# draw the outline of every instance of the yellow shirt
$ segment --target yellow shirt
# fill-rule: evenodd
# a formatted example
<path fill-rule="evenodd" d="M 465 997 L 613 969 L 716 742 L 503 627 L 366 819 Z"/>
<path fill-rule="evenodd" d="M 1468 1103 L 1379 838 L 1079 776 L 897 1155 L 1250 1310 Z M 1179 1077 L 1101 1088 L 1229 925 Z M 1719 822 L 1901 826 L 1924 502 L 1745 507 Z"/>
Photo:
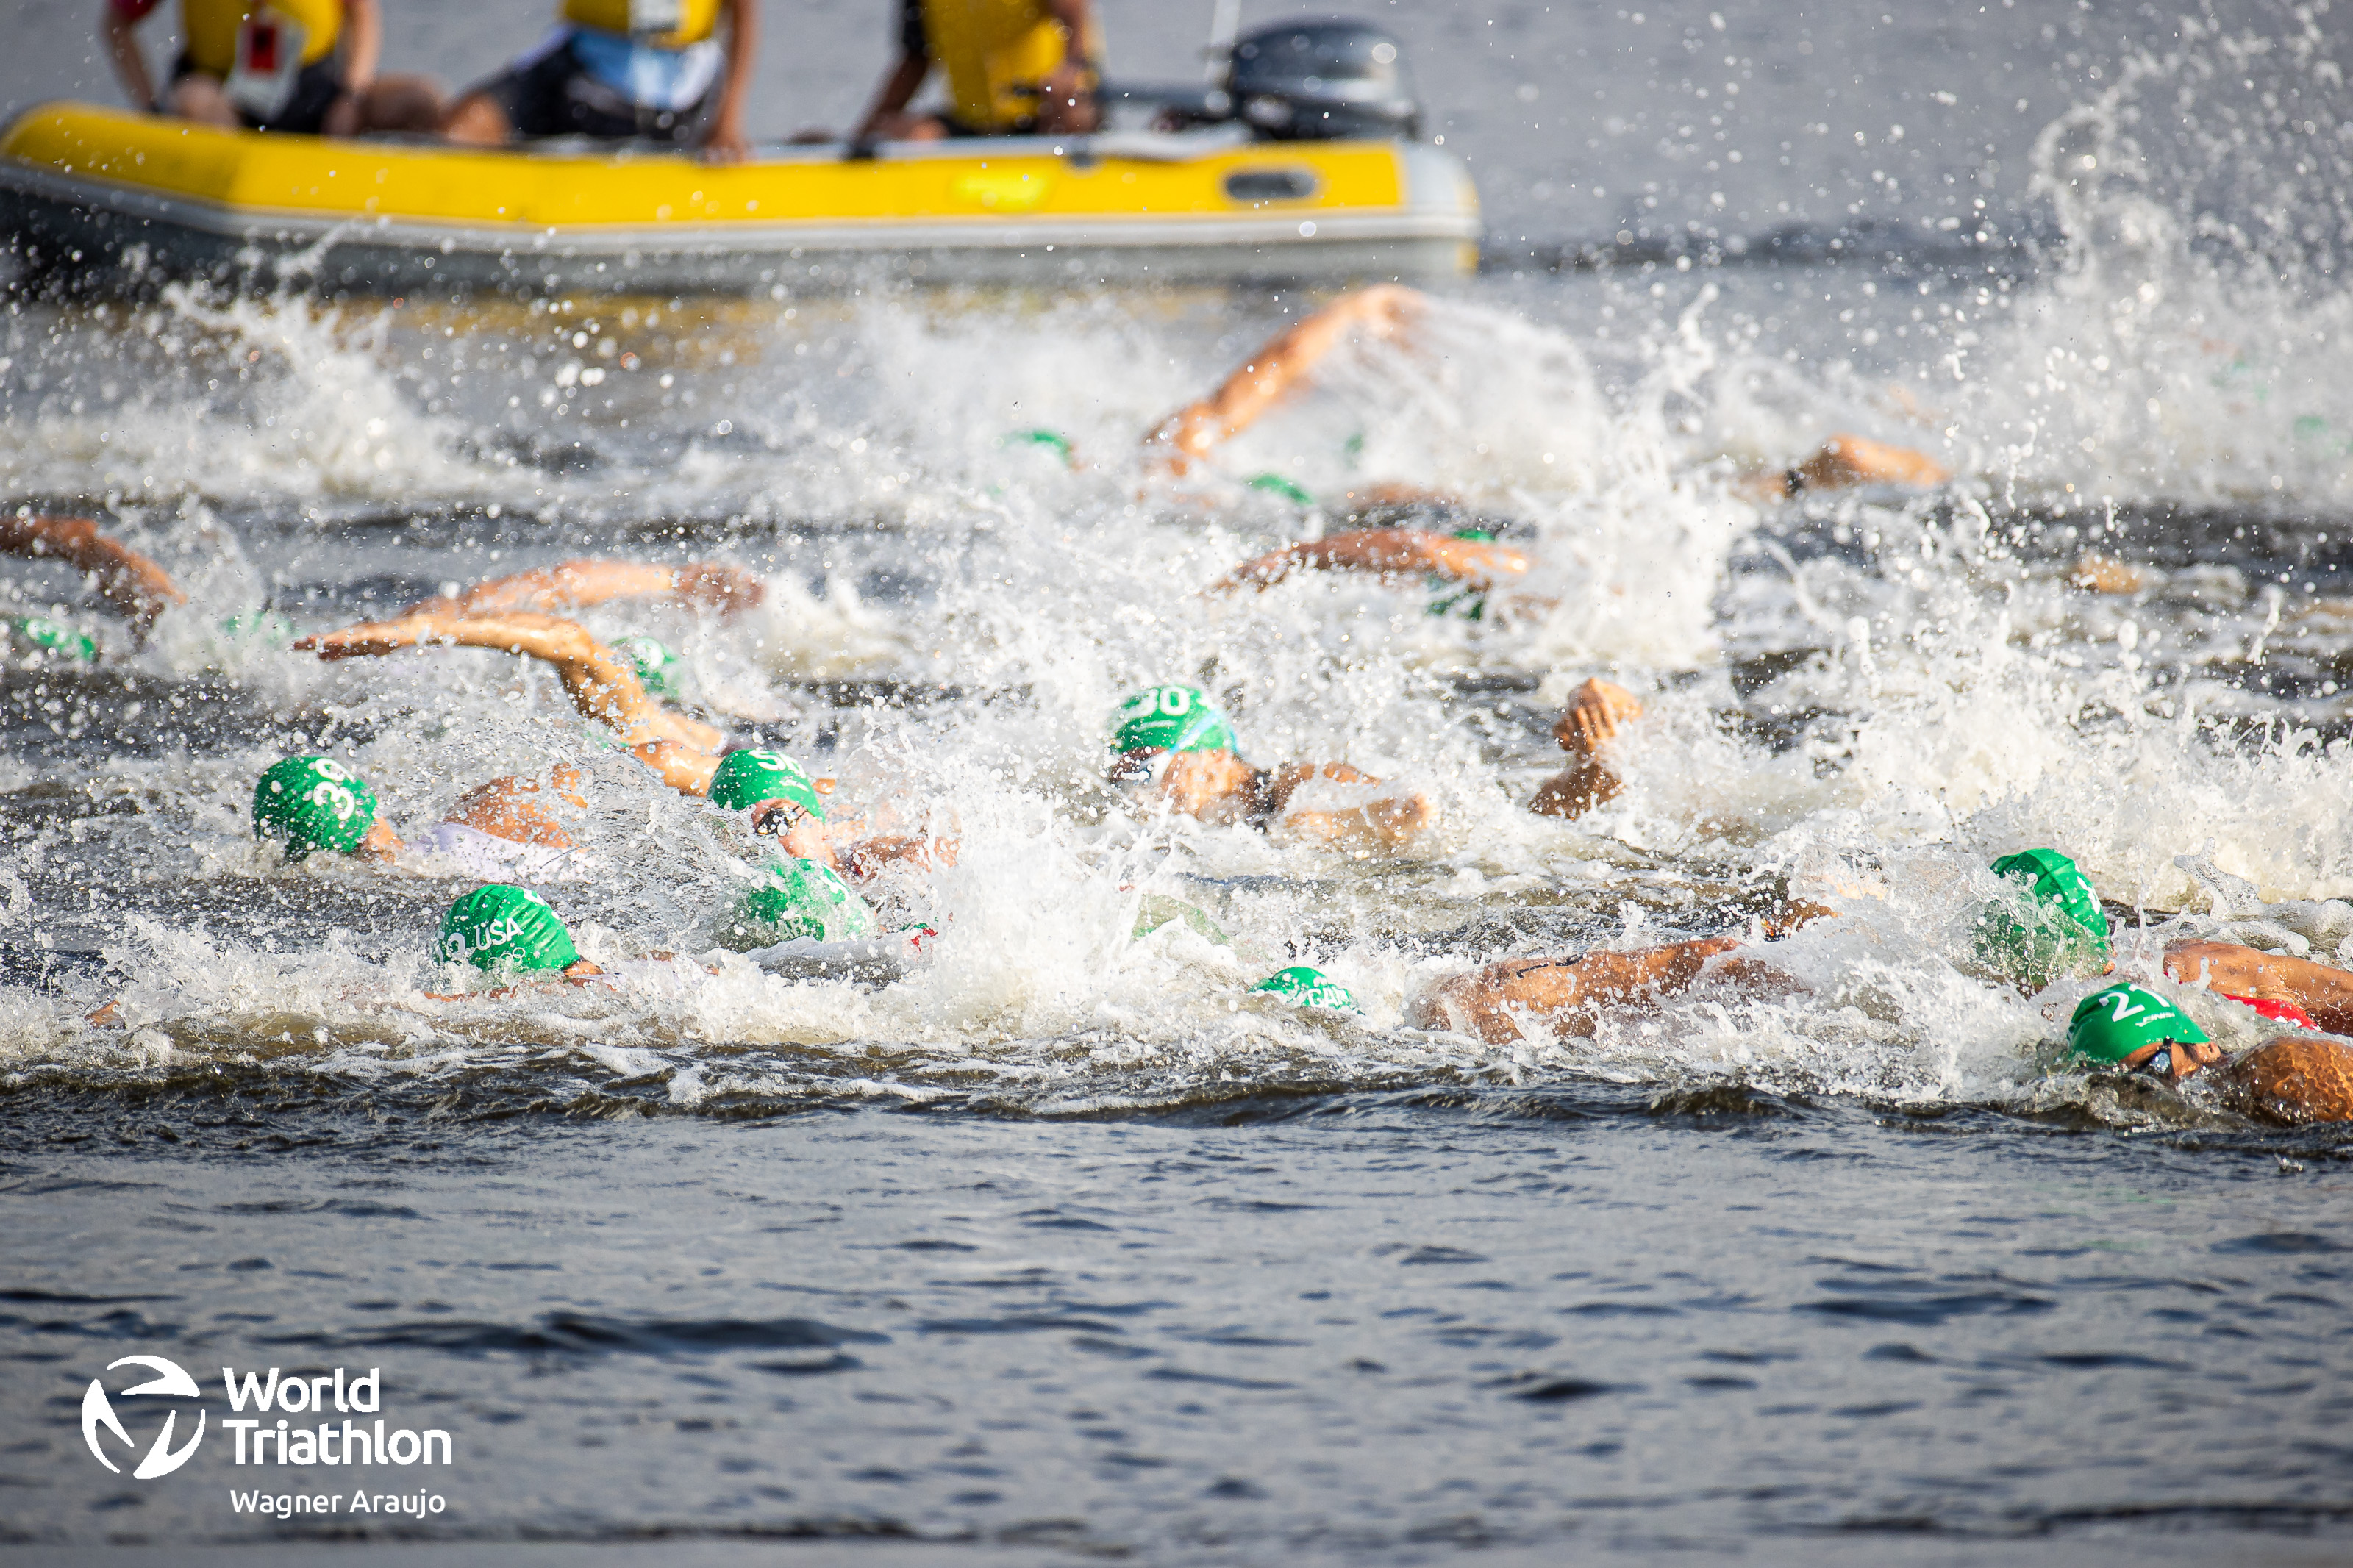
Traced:
<path fill-rule="evenodd" d="M 1039 87 L 1065 57 L 1065 35 L 1041 0 L 905 0 L 909 13 L 920 8 L 921 37 L 927 55 L 945 72 L 955 120 L 969 131 L 1006 131 L 1037 117 L 1039 98 L 1018 89 Z M 1099 54 L 1099 40 L 1092 36 L 1079 40 L 1078 54 L 1091 62 Z M 915 40 L 913 26 L 904 29 L 908 44 Z"/>
<path fill-rule="evenodd" d="M 715 29 L 723 0 L 563 0 L 559 13 L 565 20 L 584 27 L 634 37 L 646 44 L 664 49 L 681 49 L 709 37 Z"/>
<path fill-rule="evenodd" d="M 307 66 L 330 55 L 338 41 L 343 13 L 343 0 L 269 0 L 266 6 L 250 0 L 181 0 L 185 55 L 197 71 L 226 79 L 237 67 L 238 32 L 255 11 L 267 9 L 299 25 L 305 34 L 301 63 Z"/>

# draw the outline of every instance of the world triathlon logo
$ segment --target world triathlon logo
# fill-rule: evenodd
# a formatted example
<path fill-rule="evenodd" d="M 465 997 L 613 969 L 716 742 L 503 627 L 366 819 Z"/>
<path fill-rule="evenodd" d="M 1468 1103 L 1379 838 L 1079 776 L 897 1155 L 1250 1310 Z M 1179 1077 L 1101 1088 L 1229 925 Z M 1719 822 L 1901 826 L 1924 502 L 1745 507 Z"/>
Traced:
<path fill-rule="evenodd" d="M 120 1468 L 108 1455 L 99 1439 L 101 1427 L 127 1448 L 137 1446 L 116 1412 L 103 1380 L 94 1378 L 86 1391 L 81 1408 L 81 1429 L 88 1447 L 109 1471 L 120 1474 Z M 151 1480 L 176 1472 L 194 1454 L 204 1437 L 208 1413 L 199 1411 L 195 1429 L 182 1447 L 172 1448 L 178 1410 L 168 1411 L 154 1441 L 132 1472 L 133 1479 Z M 121 1391 L 123 1399 L 146 1394 L 201 1399 L 201 1391 L 191 1374 L 168 1359 L 150 1355 L 130 1355 L 108 1364 L 108 1372 L 136 1364 L 161 1375 Z"/>

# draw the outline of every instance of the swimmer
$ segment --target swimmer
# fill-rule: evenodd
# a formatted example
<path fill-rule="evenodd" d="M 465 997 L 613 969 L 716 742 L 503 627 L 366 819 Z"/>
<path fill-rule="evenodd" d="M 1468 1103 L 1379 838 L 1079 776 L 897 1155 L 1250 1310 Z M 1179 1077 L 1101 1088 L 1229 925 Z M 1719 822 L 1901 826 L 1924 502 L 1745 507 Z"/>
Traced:
<path fill-rule="evenodd" d="M 629 751 L 683 794 L 705 794 L 725 738 L 723 731 L 665 709 L 647 693 L 641 674 L 624 655 L 604 645 L 575 622 L 532 612 L 512 611 L 476 616 L 430 611 L 299 638 L 290 646 L 298 650 L 316 650 L 322 660 L 387 654 L 400 648 L 435 645 L 479 647 L 524 655 L 551 665 L 581 715 L 615 731 Z"/>
<path fill-rule="evenodd" d="M 754 833 L 776 838 L 782 854 L 862 879 L 871 879 L 886 866 L 902 862 L 921 868 L 955 865 L 960 846 L 955 838 L 887 834 L 861 820 L 829 821 L 827 796 L 834 787 L 831 779 L 812 779 L 803 767 L 781 752 L 764 748 L 731 751 L 719 762 L 705 793 L 715 806 L 746 814 Z"/>
<path fill-rule="evenodd" d="M 1507 960 L 1442 980 L 1410 1006 L 1407 1020 L 1417 1027 L 1462 1029 L 1493 1045 L 1522 1040 L 1525 1023 L 1539 1023 L 1557 1037 L 1591 1036 L 1607 1015 L 1647 1010 L 1667 996 L 1717 984 L 1754 993 L 1794 994 L 1804 987 L 1788 974 L 1744 952 L 1745 938 L 1723 935 L 1630 952 Z M 1980 914 L 1974 934 L 1978 964 L 2028 992 L 2039 991 L 2062 977 L 2113 972 L 2107 919 L 2077 867 L 2056 850 L 2038 849 L 1998 859 L 1992 869 L 2025 894 L 2021 907 L 1990 906 Z M 2353 973 L 2228 943 L 2187 940 L 2168 945 L 2162 963 L 2168 978 L 2210 990 L 2270 1016 L 2339 1033 L 2353 1032 Z M 1797 902 L 1763 925 L 1767 941 L 1785 937 L 1807 922 L 1836 913 L 1820 906 Z M 2186 1052 L 2159 1065 L 2176 1079 L 2214 1058 Z M 2265 1058 L 2273 1064 L 2320 1061 L 2303 1041 L 2296 1050 Z M 2276 1100 L 2295 1073 L 2283 1065 L 2264 1079 Z M 2353 1119 L 2353 1095 L 2344 1101 L 2346 1117 Z"/>
<path fill-rule="evenodd" d="M 549 807 L 560 805 L 586 813 L 586 775 L 576 768 L 558 765 L 546 781 L 506 775 L 470 790 L 434 827 L 406 844 L 380 817 L 374 791 L 357 772 L 330 757 L 298 756 L 282 759 L 264 771 L 256 783 L 251 815 L 257 841 L 280 845 L 286 862 L 298 863 L 322 850 L 388 865 L 408 851 L 442 857 L 470 874 L 532 883 L 579 879 L 590 873 L 571 835 Z"/>
<path fill-rule="evenodd" d="M 583 609 L 622 599 L 667 599 L 733 617 L 761 604 L 766 591 L 760 577 L 740 568 L 707 561 L 670 567 L 640 563 L 592 558 L 565 561 L 555 565 L 489 580 L 455 597 L 434 596 L 411 605 L 402 615 L 448 614 L 472 616 L 511 611 L 554 613 Z"/>
<path fill-rule="evenodd" d="M 2081 1001 L 2070 1019 L 2070 1055 L 2098 1065 L 2155 1073 L 2174 1083 L 2212 1066 L 2218 1092 L 2227 1105 L 2253 1118 L 2290 1125 L 2353 1121 L 2353 1046 L 2316 1035 L 2326 1006 L 2311 1016 L 2294 1005 L 2279 1005 L 2266 1014 L 2295 1026 L 2297 1033 L 2279 1035 L 2227 1060 L 2203 1030 L 2164 997 L 2142 986 L 2126 983 L 2094 994 Z M 2341 999 L 2353 985 L 2353 975 L 2327 970 L 2316 989 Z M 2326 1026 L 2340 1033 L 2353 1025 L 2353 1010 Z M 2176 976 L 2176 950 L 2168 952 L 2168 973 Z M 2254 952 L 2255 961 L 2273 957 Z"/>
<path fill-rule="evenodd" d="M 94 520 L 38 515 L 23 510 L 0 516 L 0 552 L 22 557 L 59 561 L 82 572 L 99 595 L 131 626 L 134 638 L 142 641 L 164 609 L 186 603 L 186 597 L 160 565 L 102 533 Z"/>
<path fill-rule="evenodd" d="M 607 972 L 578 954 L 567 926 L 541 896 L 522 888 L 494 884 L 480 887 L 456 900 L 445 913 L 432 953 L 436 960 L 448 964 L 465 963 L 503 978 L 552 973 L 569 984 L 581 984 Z M 443 1001 L 455 998 L 427 993 Z"/>
<path fill-rule="evenodd" d="M 1164 807 L 1216 826 L 1241 823 L 1310 843 L 1393 853 L 1436 821 L 1433 804 L 1420 792 L 1375 792 L 1381 780 L 1342 763 L 1289 763 L 1271 769 L 1256 768 L 1240 757 L 1236 737 L 1225 715 L 1196 688 L 1164 685 L 1138 692 L 1124 704 L 1111 746 L 1117 754 L 1108 776 L 1141 805 Z"/>
<path fill-rule="evenodd" d="M 1145 437 L 1146 468 L 1170 478 L 1180 478 L 1208 459 L 1217 447 L 1261 419 L 1335 349 L 1350 340 L 1395 341 L 1406 338 L 1430 304 L 1426 297 L 1402 285 L 1382 284 L 1345 294 L 1266 342 L 1211 394 L 1170 416 Z M 1753 478 L 1744 489 L 1759 500 L 1873 483 L 1931 487 L 1946 482 L 1951 475 L 1923 454 L 1852 435 L 1834 435 L 1810 457 L 1781 471 Z M 1372 509 L 1461 502 L 1439 493 L 1389 485 L 1348 491 L 1341 500 Z M 1345 554 L 1327 563 L 1345 569 L 1356 564 Z"/>

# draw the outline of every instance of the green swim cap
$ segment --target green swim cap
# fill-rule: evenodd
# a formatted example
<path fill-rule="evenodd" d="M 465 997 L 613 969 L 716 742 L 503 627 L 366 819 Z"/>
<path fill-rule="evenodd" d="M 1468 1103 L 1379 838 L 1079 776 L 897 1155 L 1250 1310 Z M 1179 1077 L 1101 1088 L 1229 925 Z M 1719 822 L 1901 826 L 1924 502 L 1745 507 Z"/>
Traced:
<path fill-rule="evenodd" d="M 1137 941 L 1169 923 L 1183 923 L 1215 944 L 1228 944 L 1230 939 L 1203 910 L 1186 901 L 1164 895 L 1147 894 L 1142 899 L 1132 935 Z"/>
<path fill-rule="evenodd" d="M 2069 858 L 2053 849 L 2039 848 L 2000 858 L 1990 868 L 2002 879 L 2026 885 L 2033 905 L 2024 919 L 2009 907 L 1989 904 L 1979 914 L 1972 935 L 1979 960 L 2000 973 L 2040 989 L 2063 975 L 2099 973 L 2112 952 L 2105 916 L 2088 880 Z"/>
<path fill-rule="evenodd" d="M 1299 1007 L 1351 1012 L 1359 1011 L 1355 998 L 1347 989 L 1330 981 L 1317 970 L 1307 966 L 1290 966 L 1250 988 L 1255 993 L 1266 993 Z"/>
<path fill-rule="evenodd" d="M 486 971 L 502 966 L 529 971 L 562 970 L 580 959 L 565 926 L 543 898 L 523 889 L 504 885 L 486 885 L 458 898 L 444 916 L 433 956 L 444 963 L 466 962 Z"/>
<path fill-rule="evenodd" d="M 2164 997 L 2141 985 L 2125 983 L 2093 994 L 2079 1003 L 2071 1018 L 2069 1032 L 2070 1055 L 2101 1063 L 2119 1063 L 2141 1047 L 2169 1041 L 2192 1044 L 2208 1042 L 2211 1037 Z"/>
<path fill-rule="evenodd" d="M 818 862 L 778 857 L 763 868 L 762 879 L 738 902 L 729 935 L 756 947 L 803 937 L 828 942 L 863 938 L 874 933 L 878 921 L 863 899 L 833 871 Z"/>
<path fill-rule="evenodd" d="M 769 799 L 787 799 L 804 806 L 818 821 L 824 821 L 827 815 L 823 800 L 805 769 L 780 752 L 770 750 L 739 750 L 724 755 L 713 775 L 707 798 L 726 810 L 742 810 Z"/>
<path fill-rule="evenodd" d="M 1197 687 L 1162 686 L 1140 691 L 1123 703 L 1111 747 L 1119 752 L 1155 749 L 1176 751 L 1240 750 L 1227 717 Z"/>
<path fill-rule="evenodd" d="M 77 662 L 95 662 L 99 655 L 98 646 L 90 636 L 53 619 L 38 616 L 10 616 L 6 622 L 10 641 L 35 649 L 59 654 Z"/>
<path fill-rule="evenodd" d="M 1038 428 L 1012 433 L 1002 439 L 1000 445 L 1009 447 L 1029 447 L 1052 450 L 1067 466 L 1072 458 L 1073 445 L 1067 437 L 1050 429 Z"/>
<path fill-rule="evenodd" d="M 286 860 L 298 862 L 320 848 L 348 853 L 357 847 L 376 818 L 376 801 L 366 782 L 342 763 L 322 756 L 301 756 L 283 759 L 265 770 L 255 785 L 252 811 L 256 838 L 284 840 Z"/>
<path fill-rule="evenodd" d="M 295 638 L 297 629 L 287 617 L 273 611 L 253 610 L 228 616 L 218 623 L 219 634 L 231 641 L 259 643 L 270 647 L 282 647 Z"/>
<path fill-rule="evenodd" d="M 674 670 L 680 662 L 674 654 L 651 636 L 638 635 L 622 638 L 613 645 L 614 649 L 631 664 L 644 689 L 653 695 L 672 695 L 676 690 Z"/>
<path fill-rule="evenodd" d="M 1302 507 L 1312 507 L 1316 504 L 1314 497 L 1303 488 L 1282 475 L 1267 471 L 1253 477 L 1246 483 L 1250 489 L 1272 494 L 1292 501 Z"/>

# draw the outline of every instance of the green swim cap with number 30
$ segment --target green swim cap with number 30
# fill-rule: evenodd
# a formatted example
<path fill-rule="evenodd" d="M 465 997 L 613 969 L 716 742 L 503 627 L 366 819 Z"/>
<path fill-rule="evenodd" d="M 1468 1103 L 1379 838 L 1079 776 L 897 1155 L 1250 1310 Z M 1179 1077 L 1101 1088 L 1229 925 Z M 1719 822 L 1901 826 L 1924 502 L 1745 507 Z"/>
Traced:
<path fill-rule="evenodd" d="M 1163 685 L 1137 692 L 1123 704 L 1111 746 L 1121 752 L 1143 750 L 1197 751 L 1219 750 L 1238 752 L 1239 746 L 1228 719 L 1198 688 Z"/>
<path fill-rule="evenodd" d="M 255 787 L 252 811 L 257 838 L 283 841 L 288 861 L 300 861 L 318 848 L 349 853 L 359 846 L 376 818 L 376 801 L 370 787 L 357 773 L 332 759 L 315 755 L 284 758 L 263 772 Z"/>
<path fill-rule="evenodd" d="M 797 803 L 821 823 L 827 816 L 824 802 L 807 771 L 786 754 L 773 750 L 747 749 L 726 753 L 713 774 L 706 795 L 712 804 L 729 810 L 744 810 L 766 800 L 784 799 Z"/>

